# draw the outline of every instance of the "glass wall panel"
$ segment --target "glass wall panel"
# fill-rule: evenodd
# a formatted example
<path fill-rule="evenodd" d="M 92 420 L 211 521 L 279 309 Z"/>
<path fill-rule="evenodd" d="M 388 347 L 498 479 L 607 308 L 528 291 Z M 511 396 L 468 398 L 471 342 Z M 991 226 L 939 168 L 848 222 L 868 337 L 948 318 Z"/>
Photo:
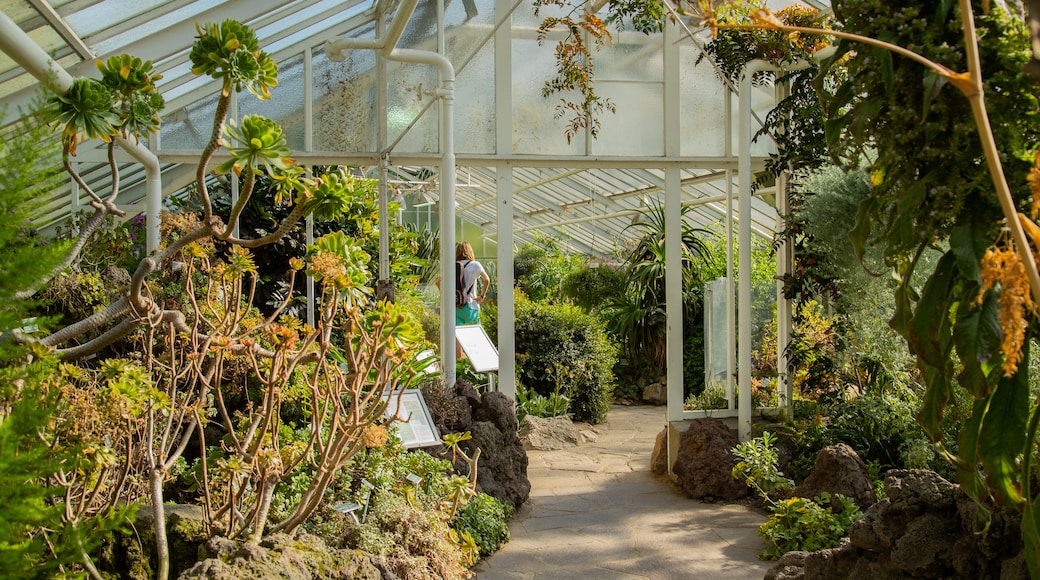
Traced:
<path fill-rule="evenodd" d="M 756 134 L 762 127 L 760 120 L 764 121 L 775 104 L 775 92 L 772 82 L 768 82 L 761 86 L 752 86 L 752 114 L 750 129 L 752 135 Z M 768 136 L 761 136 L 751 143 L 751 156 L 767 156 L 775 152 L 775 144 Z M 732 109 L 734 117 L 732 124 L 733 154 L 738 154 L 739 146 L 739 120 L 737 116 L 739 109 L 739 101 L 737 95 L 732 94 Z"/>
<path fill-rule="evenodd" d="M 303 102 L 304 95 L 303 54 L 298 54 L 285 61 L 278 63 L 278 84 L 271 89 L 271 99 L 261 100 L 246 90 L 238 94 L 238 110 L 239 118 L 252 114 L 270 118 L 281 126 L 289 148 L 293 150 L 304 150 L 305 136 Z"/>
<path fill-rule="evenodd" d="M 493 38 L 490 38 L 495 17 L 494 0 L 446 0 L 445 17 L 445 54 L 456 68 L 455 105 L 454 117 L 456 151 L 461 153 L 484 154 L 493 154 L 495 142 L 495 79 Z"/>
<path fill-rule="evenodd" d="M 394 151 L 412 153 L 438 153 L 438 106 L 435 104 L 423 111 L 433 98 L 430 92 L 437 88 L 439 80 L 437 71 L 432 66 L 408 63 L 389 62 L 387 67 L 389 83 L 388 91 L 387 124 L 388 145 L 400 140 Z"/>
<path fill-rule="evenodd" d="M 664 138 L 663 83 L 596 81 L 596 92 L 602 98 L 611 100 L 616 105 L 616 114 L 606 112 L 600 115 L 601 126 L 598 138 L 592 141 L 592 153 L 598 155 L 658 156 L 664 155 Z"/>
<path fill-rule="evenodd" d="M 541 95 L 542 88 L 555 72 L 555 59 L 552 44 L 538 45 L 535 39 L 514 38 L 512 45 L 512 63 L 513 133 L 512 142 L 513 152 L 519 154 L 554 155 L 584 155 L 585 136 L 582 130 L 568 143 L 565 135 L 569 114 L 555 119 L 556 108 L 562 105 L 559 94 L 547 99 Z"/>
<path fill-rule="evenodd" d="M 377 151 L 376 136 L 377 119 L 375 107 L 376 95 L 375 52 L 371 50 L 350 50 L 343 62 L 332 62 L 322 50 L 314 50 L 313 55 L 314 138 L 313 143 L 315 150 L 351 153 Z"/>
<path fill-rule="evenodd" d="M 160 143 L 163 150 L 176 151 L 197 151 L 203 148 L 211 136 L 213 123 L 213 118 L 217 102 L 217 94 L 212 94 L 178 111 L 166 115 L 163 120 Z"/>
<path fill-rule="evenodd" d="M 661 47 L 663 36 L 659 34 L 647 35 L 629 30 L 620 33 L 612 29 L 614 45 L 601 47 L 593 52 L 596 81 L 661 81 L 663 77 L 663 53 Z"/>
<path fill-rule="evenodd" d="M 495 153 L 495 76 L 493 47 L 490 43 L 482 46 L 477 54 L 461 71 L 457 72 L 455 107 L 455 144 L 457 153 L 490 154 Z M 452 62 L 461 63 L 463 60 L 450 55 Z M 477 47 L 467 47 L 469 54 Z M 461 31 L 464 27 L 455 29 Z"/>
<path fill-rule="evenodd" d="M 706 60 L 695 66 L 696 59 L 700 54 L 699 49 L 687 42 L 680 46 L 679 76 L 680 88 L 680 153 L 684 156 L 718 156 L 725 155 L 725 134 L 728 129 L 725 111 L 725 100 L 728 92 L 723 84 L 717 77 L 712 66 Z"/>
<path fill-rule="evenodd" d="M 601 124 L 599 137 L 592 142 L 592 153 L 605 155 L 658 156 L 664 154 L 663 71 L 663 54 L 660 47 L 662 35 L 650 35 L 629 31 L 619 33 L 614 31 L 615 41 L 613 45 L 601 48 L 594 53 L 596 92 L 602 98 L 610 100 L 616 106 L 616 113 L 603 112 L 598 116 Z"/>
<path fill-rule="evenodd" d="M 536 40 L 537 29 L 543 19 L 549 16 L 563 16 L 567 13 L 557 6 L 543 6 L 536 17 L 531 2 L 521 2 L 512 17 L 512 116 L 512 144 L 514 154 L 584 155 L 585 143 L 585 132 L 579 132 L 568 145 L 564 132 L 567 125 L 566 118 L 555 118 L 556 106 L 562 104 L 558 95 L 546 99 L 541 96 L 542 88 L 556 70 L 554 51 L 556 43 L 563 36 L 559 34 L 552 35 L 540 45 Z"/>

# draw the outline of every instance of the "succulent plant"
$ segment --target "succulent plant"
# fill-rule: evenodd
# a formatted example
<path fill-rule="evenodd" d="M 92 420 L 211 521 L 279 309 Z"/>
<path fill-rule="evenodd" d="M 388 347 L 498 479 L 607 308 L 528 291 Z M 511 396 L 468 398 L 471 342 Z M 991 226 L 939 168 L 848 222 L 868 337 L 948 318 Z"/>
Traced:
<path fill-rule="evenodd" d="M 125 96 L 138 92 L 152 93 L 156 91 L 155 82 L 161 79 L 161 75 L 152 75 L 152 63 L 130 55 L 125 54 L 117 56 L 112 56 L 104 63 L 97 61 L 96 65 L 102 76 L 101 81 L 107 88 Z"/>
<path fill-rule="evenodd" d="M 62 144 L 67 151 L 74 155 L 77 144 L 87 139 L 100 139 L 107 142 L 116 134 L 120 119 L 114 108 L 114 102 L 110 92 L 100 81 L 88 78 L 76 78 L 65 94 L 52 97 L 46 111 L 49 121 L 64 125 L 62 132 Z"/>
<path fill-rule="evenodd" d="M 358 180 L 341 167 L 338 171 L 332 171 L 316 179 L 317 182 L 310 192 L 311 197 L 307 204 L 307 211 L 313 213 L 314 218 L 320 221 L 330 221 L 342 215 L 350 206 L 353 192 L 356 188 Z"/>
<path fill-rule="evenodd" d="M 288 148 L 280 126 L 268 118 L 257 115 L 246 115 L 239 125 L 232 121 L 228 122 L 222 144 L 229 152 L 232 158 L 215 168 L 219 175 L 233 170 L 238 175 L 245 169 L 256 170 L 262 166 L 270 176 L 275 177 L 283 172 L 290 171 L 295 161 L 288 156 L 292 153 Z"/>
<path fill-rule="evenodd" d="M 145 135 L 158 131 L 161 124 L 159 114 L 165 105 L 165 99 L 158 93 L 143 94 L 139 93 L 132 93 L 129 100 L 123 103 L 120 112 L 121 123 L 119 127 L 124 137 L 131 135 L 136 136 Z"/>
<path fill-rule="evenodd" d="M 233 87 L 236 92 L 246 88 L 260 99 L 270 99 L 270 88 L 277 86 L 277 65 L 266 52 L 260 50 L 256 35 L 249 27 L 232 20 L 226 20 L 220 24 L 210 23 L 204 26 L 195 26 L 199 34 L 190 54 L 193 73 L 199 75 L 209 75 L 216 79 L 223 79 L 223 96 L 228 96 Z"/>
<path fill-rule="evenodd" d="M 361 302 L 370 291 L 366 284 L 370 277 L 367 265 L 370 260 L 369 255 L 358 241 L 342 232 L 336 231 L 316 239 L 314 244 L 308 247 L 308 266 L 307 274 L 326 284 L 330 284 L 345 292 L 344 298 L 351 304 Z"/>

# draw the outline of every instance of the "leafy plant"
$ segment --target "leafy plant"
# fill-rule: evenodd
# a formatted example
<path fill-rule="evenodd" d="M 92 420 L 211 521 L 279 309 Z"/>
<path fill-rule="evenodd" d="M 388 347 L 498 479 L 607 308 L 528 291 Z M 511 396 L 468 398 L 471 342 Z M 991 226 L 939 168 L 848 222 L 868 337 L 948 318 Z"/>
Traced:
<path fill-rule="evenodd" d="M 522 422 L 524 417 L 528 415 L 543 418 L 547 418 L 566 415 L 568 410 L 570 399 L 560 394 L 558 389 L 548 396 L 544 396 L 526 387 L 519 381 L 516 386 L 516 413 L 518 421 Z"/>
<path fill-rule="evenodd" d="M 621 269 L 606 264 L 595 267 L 587 266 L 567 274 L 562 283 L 562 295 L 581 308 L 589 312 L 603 308 L 622 295 L 625 287 L 624 275 Z"/>
<path fill-rule="evenodd" d="M 729 402 L 726 396 L 725 387 L 725 383 L 712 383 L 705 388 L 700 394 L 690 394 L 685 400 L 684 405 L 684 409 L 689 410 L 699 410 L 722 409 L 728 408 Z"/>
<path fill-rule="evenodd" d="M 567 277 L 582 268 L 585 261 L 583 257 L 570 255 L 560 250 L 558 239 L 539 233 L 534 242 L 521 245 L 514 254 L 514 274 L 516 286 L 534 301 L 559 302 L 564 295 L 563 284 Z"/>
<path fill-rule="evenodd" d="M 732 469 L 733 478 L 743 479 L 748 486 L 754 489 L 762 499 L 770 501 L 774 494 L 786 492 L 794 488 L 794 482 L 783 475 L 778 466 L 779 457 L 773 445 L 776 441 L 776 437 L 766 430 L 760 437 L 750 439 L 739 444 L 732 451 L 739 461 Z"/>
<path fill-rule="evenodd" d="M 778 467 L 779 457 L 773 445 L 777 438 L 767 431 L 760 436 L 738 444 L 733 450 L 739 461 L 732 470 L 733 477 L 744 480 L 766 503 L 770 512 L 769 520 L 759 527 L 758 534 L 770 543 L 760 557 L 764 559 L 777 559 L 791 550 L 816 551 L 833 547 L 847 534 L 848 529 L 861 515 L 858 508 L 852 500 L 840 494 L 834 496 L 843 509 L 836 511 L 831 508 L 831 496 L 825 492 L 815 499 L 797 497 L 773 499 L 780 495 L 784 495 L 794 487 L 794 482 L 785 476 Z"/>
<path fill-rule="evenodd" d="M 459 511 L 449 523 L 452 528 L 461 534 L 467 532 L 479 549 L 480 556 L 485 557 L 493 553 L 503 544 L 509 541 L 508 522 L 514 511 L 512 506 L 496 498 L 483 493 L 477 493 Z"/>
<path fill-rule="evenodd" d="M 643 211 L 644 220 L 630 226 L 639 237 L 635 247 L 627 254 L 624 269 L 626 291 L 605 314 L 613 334 L 619 338 L 624 352 L 629 360 L 646 360 L 652 363 L 658 377 L 665 366 L 666 354 L 665 343 L 666 333 L 665 302 L 665 214 L 663 205 L 654 205 Z M 708 231 L 692 227 L 685 218 L 682 222 L 681 245 L 684 295 L 683 299 L 684 319 L 689 320 L 701 307 L 701 284 L 699 264 L 712 261 L 707 246 L 701 238 L 707 237 Z M 691 209 L 685 206 L 682 211 L 684 217 Z"/>
<path fill-rule="evenodd" d="M 764 559 L 775 560 L 792 550 L 809 551 L 817 551 L 837 546 L 840 540 L 847 535 L 849 527 L 861 517 L 858 506 L 850 499 L 838 493 L 834 496 L 841 504 L 843 510 L 836 512 L 830 507 L 831 497 L 827 492 L 814 499 L 810 499 L 798 497 L 779 500 L 771 510 L 769 520 L 759 528 L 758 535 L 770 543 L 761 556 Z"/>
<path fill-rule="evenodd" d="M 57 176 L 46 172 L 45 159 L 57 153 L 57 146 L 38 113 L 44 104 L 36 102 L 0 143 L 0 272 L 0 382 L 0 505 L 0 568 L 11 577 L 40 577 L 66 573 L 99 574 L 89 554 L 114 535 L 124 530 L 136 508 L 130 504 L 114 505 L 104 493 L 108 481 L 104 473 L 110 464 L 103 440 L 92 440 L 61 429 L 61 418 L 76 406 L 66 395 L 69 384 L 68 366 L 59 364 L 47 349 L 23 344 L 12 338 L 45 332 L 53 321 L 43 317 L 28 318 L 32 305 L 27 299 L 38 283 L 56 270 L 73 245 L 68 241 L 44 245 L 27 226 L 42 205 Z M 77 481 L 66 488 L 53 484 L 58 481 Z M 96 483 L 97 487 L 76 485 L 85 479 Z"/>

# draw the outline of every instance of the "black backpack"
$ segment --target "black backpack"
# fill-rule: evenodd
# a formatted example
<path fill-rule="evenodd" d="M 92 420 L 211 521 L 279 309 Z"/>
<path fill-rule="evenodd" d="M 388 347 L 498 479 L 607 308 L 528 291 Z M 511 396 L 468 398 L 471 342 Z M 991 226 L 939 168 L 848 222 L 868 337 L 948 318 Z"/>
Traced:
<path fill-rule="evenodd" d="M 463 274 L 465 267 L 470 261 L 466 260 L 464 261 L 456 261 L 455 274 L 455 305 L 457 308 L 465 305 L 469 301 L 465 298 L 472 288 L 472 284 L 469 288 L 464 288 L 464 278 Z"/>

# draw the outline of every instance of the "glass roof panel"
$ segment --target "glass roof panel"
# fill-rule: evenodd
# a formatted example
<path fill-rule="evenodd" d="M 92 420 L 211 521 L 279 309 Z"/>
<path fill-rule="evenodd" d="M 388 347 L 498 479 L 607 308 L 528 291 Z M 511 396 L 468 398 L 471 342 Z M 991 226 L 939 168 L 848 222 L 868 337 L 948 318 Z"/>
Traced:
<path fill-rule="evenodd" d="M 305 88 L 310 90 L 314 120 L 313 151 L 347 155 L 378 151 L 376 58 L 373 50 L 350 51 L 345 62 L 331 62 L 324 53 L 324 43 L 340 35 L 374 38 L 375 1 L 371 0 L 83 0 L 39 1 L 40 12 L 25 0 L 0 0 L 0 9 L 73 74 L 97 74 L 92 60 L 126 52 L 151 60 L 164 77 L 159 86 L 167 100 L 160 152 L 188 152 L 200 149 L 209 134 L 216 89 L 214 81 L 192 77 L 187 59 L 196 21 L 244 20 L 256 30 L 264 49 L 278 61 L 282 77 L 274 101 L 260 103 L 245 94 L 237 114 L 258 112 L 282 122 L 291 146 L 301 151 L 307 141 L 303 120 Z M 539 45 L 535 28 L 558 7 L 547 6 L 535 17 L 530 1 L 519 0 L 511 21 L 512 131 L 509 166 L 514 176 L 513 217 L 517 239 L 530 239 L 539 229 L 564 237 L 573 251 L 607 254 L 628 234 L 634 213 L 663 197 L 664 169 L 612 166 L 608 156 L 664 157 L 664 138 L 662 37 L 623 32 L 616 35 L 615 44 L 597 52 L 597 91 L 616 102 L 619 114 L 603 117 L 601 139 L 587 143 L 582 132 L 566 140 L 566 119 L 555 117 L 558 98 L 544 99 L 540 90 L 555 68 L 551 37 Z M 471 166 L 459 163 L 456 195 L 460 217 L 483 228 L 488 237 L 497 237 L 496 168 L 481 166 L 480 156 L 496 154 L 495 53 L 492 39 L 496 23 L 510 15 L 496 13 L 494 0 L 445 1 L 443 29 L 437 19 L 437 0 L 421 0 L 399 47 L 444 51 L 456 68 L 456 149 Z M 708 64 L 692 65 L 700 51 L 686 38 L 680 45 L 680 153 L 687 157 L 732 159 L 725 142 L 735 143 L 735 123 L 727 119 L 727 93 Z M 395 153 L 425 155 L 438 152 L 437 106 L 431 106 L 438 73 L 428 66 L 388 62 L 388 144 Z M 724 169 L 682 168 L 682 203 L 692 206 L 691 222 L 707 225 L 725 217 L 724 194 L 737 189 Z M 0 104 L 24 104 L 36 81 L 0 52 Z M 143 173 L 136 164 L 121 162 L 123 189 L 119 204 L 129 205 L 142 198 Z M 747 210 L 759 235 L 770 235 L 777 213 L 762 194 Z M 542 156 L 541 164 L 549 164 L 553 156 L 586 157 L 585 167 L 521 167 L 525 155 Z M 407 196 L 414 202 L 424 187 L 427 200 L 437 202 L 437 170 L 410 184 Z M 58 223 L 70 211 L 70 194 L 67 188 L 52 195 L 47 222 Z M 182 165 L 163 164 L 165 193 L 192 178 Z M 753 107 L 761 117 L 773 102 L 771 87 L 755 90 Z M 100 188 L 108 182 L 103 170 L 87 169 Z M 769 153 L 772 144 L 761 141 L 754 146 L 755 156 Z M 312 84 L 307 88 L 306 51 L 311 50 Z M 785 7 L 791 0 L 769 0 L 771 8 Z M 397 2 L 381 2 L 378 7 L 396 10 Z"/>

